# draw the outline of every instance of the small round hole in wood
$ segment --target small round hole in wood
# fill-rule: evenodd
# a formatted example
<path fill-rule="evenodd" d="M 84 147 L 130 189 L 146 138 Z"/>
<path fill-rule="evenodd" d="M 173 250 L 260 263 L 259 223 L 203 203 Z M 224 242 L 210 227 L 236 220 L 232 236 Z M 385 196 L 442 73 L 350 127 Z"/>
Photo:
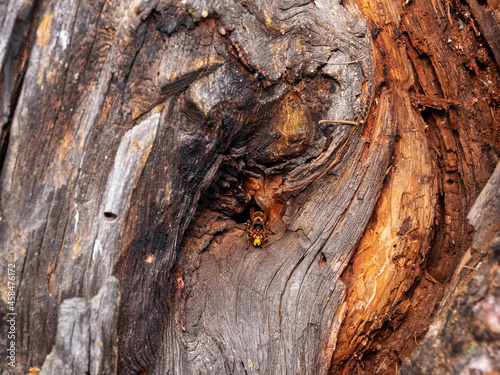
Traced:
<path fill-rule="evenodd" d="M 104 212 L 104 214 L 105 218 L 111 221 L 115 220 L 117 218 L 117 214 L 110 212 Z"/>

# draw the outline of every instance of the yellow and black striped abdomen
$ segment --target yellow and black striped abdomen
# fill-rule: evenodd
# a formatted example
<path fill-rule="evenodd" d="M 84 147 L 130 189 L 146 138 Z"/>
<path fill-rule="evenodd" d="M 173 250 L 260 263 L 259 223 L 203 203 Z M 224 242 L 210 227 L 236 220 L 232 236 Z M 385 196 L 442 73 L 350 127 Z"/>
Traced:
<path fill-rule="evenodd" d="M 260 222 L 260 223 L 264 224 L 264 213 L 261 211 L 255 211 L 251 219 L 252 221 L 252 223 Z"/>

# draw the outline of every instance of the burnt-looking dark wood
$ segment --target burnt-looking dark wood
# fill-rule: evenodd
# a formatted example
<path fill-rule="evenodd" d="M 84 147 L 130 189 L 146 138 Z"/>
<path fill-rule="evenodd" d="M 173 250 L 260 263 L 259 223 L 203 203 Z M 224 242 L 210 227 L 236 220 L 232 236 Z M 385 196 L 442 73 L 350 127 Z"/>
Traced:
<path fill-rule="evenodd" d="M 307 236 L 314 238 L 324 231 L 324 242 L 334 227 L 323 229 L 326 217 L 308 230 L 303 223 L 282 223 L 278 216 L 286 211 L 287 198 L 327 172 L 345 152 L 344 146 L 351 135 L 356 141 L 349 143 L 350 154 L 361 154 L 363 143 L 359 137 L 370 97 L 370 50 L 366 30 L 341 7 L 334 5 L 327 12 L 312 4 L 277 12 L 264 5 L 243 7 L 235 2 L 235 10 L 195 8 L 194 15 L 212 15 L 192 31 L 181 28 L 169 36 L 167 65 L 176 66 L 175 75 L 182 77 L 184 91 L 175 93 L 173 84 L 160 84 L 163 93 L 173 94 L 167 118 L 173 118 L 176 125 L 158 137 L 158 151 L 154 148 L 144 171 L 145 176 L 153 175 L 171 190 L 155 192 L 153 202 L 138 198 L 150 195 L 151 178 L 141 180 L 136 189 L 137 202 L 131 210 L 126 238 L 129 242 L 118 267 L 125 292 L 120 330 L 122 371 L 144 371 L 152 373 L 231 373 L 260 368 L 265 372 L 305 369 L 326 371 L 330 356 L 303 349 L 309 346 L 327 346 L 331 319 L 338 306 L 338 297 L 332 296 L 333 278 L 322 296 L 316 296 L 304 288 L 304 296 L 290 296 L 289 316 L 294 315 L 295 298 L 303 298 L 319 305 L 311 337 L 305 334 L 312 327 L 308 319 L 284 324 L 278 315 L 283 299 L 263 297 L 253 311 L 273 310 L 272 323 L 238 314 L 227 321 L 220 318 L 230 311 L 247 310 L 247 298 L 235 299 L 235 288 L 257 277 L 262 279 L 261 287 L 274 296 L 289 292 L 298 281 L 287 281 L 289 274 L 301 264 L 305 274 L 310 266 L 316 267 L 322 243 L 307 245 Z M 249 274 L 250 280 L 237 278 L 223 288 L 224 295 L 211 298 L 218 311 L 207 318 L 208 323 L 198 321 L 198 312 L 211 290 L 228 281 L 229 275 L 219 274 L 213 262 L 208 263 L 201 276 L 183 277 L 182 264 L 169 273 L 180 239 L 196 207 L 196 198 L 207 184 L 202 180 L 210 168 L 216 169 L 221 161 L 216 155 L 225 153 L 227 162 L 237 163 L 240 168 L 235 178 L 244 184 L 247 179 L 245 169 L 260 177 L 261 193 L 254 193 L 254 201 L 267 211 L 273 211 L 276 227 L 295 225 L 303 235 L 290 233 L 266 247 L 262 260 L 248 260 L 239 275 Z M 196 284 L 198 277 L 207 279 L 192 290 L 193 310 L 180 317 L 175 308 L 187 295 L 166 286 L 170 275 L 172 283 Z M 381 168 L 375 163 L 370 168 L 354 163 L 351 168 L 371 171 L 364 183 L 371 187 L 366 209 L 358 213 L 368 219 L 376 194 L 374 187 L 382 181 Z M 192 38 L 198 33 L 207 49 L 206 66 L 189 69 L 189 61 L 199 59 L 200 51 L 192 48 Z M 360 126 L 355 128 L 351 125 L 323 126 L 318 123 L 322 119 L 359 120 Z M 363 172 L 357 172 L 351 185 L 344 186 L 346 196 L 354 195 L 362 182 Z M 150 55 L 149 47 L 139 52 L 136 60 L 143 65 L 153 64 L 158 58 Z M 320 273 L 336 276 L 325 268 L 312 274 L 311 289 L 319 288 L 324 281 Z M 243 254 L 250 254 L 242 231 L 238 250 L 231 259 L 236 262 Z M 251 203 L 245 193 L 233 208 L 233 214 L 241 213 Z M 276 194 L 262 194 L 270 185 L 266 179 L 278 178 L 282 181 Z M 285 331 L 271 344 L 259 343 L 255 335 L 277 335 L 273 332 Z M 322 194 L 331 194 L 342 187 L 325 182 L 325 188 L 311 187 L 311 192 L 322 189 Z M 284 273 L 278 285 L 270 286 L 277 269 L 282 265 Z M 279 241 L 298 245 L 287 252 L 280 251 Z M 353 31 L 337 36 L 334 27 L 336 23 L 342 31 L 348 23 Z M 287 353 L 301 358 L 296 361 L 277 361 Z M 337 201 L 331 200 L 332 207 L 348 200 L 339 193 Z M 363 57 L 353 53 L 353 44 L 365 51 Z M 345 251 L 352 251 L 356 237 L 351 237 Z M 303 340 L 290 341 L 296 330 L 301 333 Z M 321 203 L 322 197 L 310 197 L 311 204 Z M 211 228 L 216 222 L 207 219 L 202 224 Z M 193 247 L 187 251 L 197 254 L 205 249 Z M 186 268 L 186 272 L 200 260 L 192 259 Z M 150 264 L 143 261 L 144 255 L 155 258 Z M 151 361 L 160 354 L 167 361 Z M 277 18 L 294 20 L 290 25 Z M 231 269 L 231 263 L 224 266 L 219 262 L 219 267 Z M 146 332 L 140 338 L 132 332 Z M 152 101 L 150 93 L 143 100 Z M 348 174 L 341 168 L 337 174 Z M 262 263 L 271 265 L 267 271 Z M 169 20 L 154 20 L 160 24 Z M 170 206 L 165 210 L 165 198 Z M 307 261 L 301 262 L 308 252 Z M 188 70 L 184 78 L 182 69 Z M 159 328 L 162 336 L 156 337 Z"/>
<path fill-rule="evenodd" d="M 185 230 L 194 214 L 201 191 L 215 177 L 221 163 L 229 161 L 239 164 L 238 180 L 247 181 L 244 169 L 283 180 L 278 197 L 268 197 L 288 206 L 288 197 L 302 190 L 349 155 L 351 168 L 359 169 L 342 199 L 357 193 L 362 183 L 370 185 L 371 198 L 363 200 L 368 210 L 358 211 L 367 220 L 383 174 L 377 163 L 364 165 L 358 161 L 363 145 L 360 134 L 371 97 L 371 51 L 366 26 L 337 3 L 271 5 L 231 2 L 219 5 L 174 2 L 129 4 L 56 2 L 40 3 L 33 20 L 36 33 L 28 51 L 30 62 L 9 128 L 8 153 L 2 171 L 2 245 L 6 261 L 19 265 L 18 310 L 18 362 L 22 373 L 30 366 L 40 367 L 53 344 L 59 303 L 70 297 L 92 298 L 109 275 L 116 273 L 120 279 L 122 298 L 119 326 L 119 372 L 151 371 L 166 365 L 159 355 L 170 339 L 168 322 L 173 310 L 169 307 L 174 301 L 167 281 Z M 321 305 L 330 306 L 320 325 L 327 327 L 338 302 L 321 298 Z M 281 225 L 280 211 L 262 196 L 258 202 L 273 213 L 275 227 Z M 328 356 L 318 361 L 312 351 L 300 366 L 328 366 Z M 306 228 L 298 215 L 292 224 L 307 236 L 311 230 L 322 232 L 321 226 Z M 360 126 L 319 124 L 322 119 L 358 121 Z M 311 345 L 326 345 L 329 330 L 322 329 Z M 7 13 L 5 28 L 14 38 L 16 30 L 8 28 L 14 13 Z M 313 260 L 320 248 L 319 242 L 310 254 Z M 331 185 L 326 193 L 341 189 L 340 185 Z M 347 252 L 351 252 L 356 238 L 352 236 Z M 302 245 L 296 256 L 308 249 L 309 245 Z M 339 174 L 346 174 L 345 167 L 337 167 Z M 321 197 L 311 197 L 311 202 L 320 203 Z M 194 371 L 193 363 L 183 362 Z M 310 165 L 310 172 L 300 166 Z"/>
<path fill-rule="evenodd" d="M 0 241 L 2 262 L 17 264 L 17 368 L 14 373 L 27 373 L 31 366 L 51 370 L 50 351 L 71 364 L 76 347 L 58 351 L 64 327 L 56 334 L 58 321 L 89 321 L 89 305 L 83 301 L 93 298 L 112 274 L 119 278 L 121 295 L 117 352 L 119 373 L 300 373 L 355 372 L 360 365 L 369 373 L 393 370 L 412 350 L 461 257 L 471 241 L 465 215 L 498 161 L 498 67 L 493 58 L 499 55 L 493 31 L 482 40 L 469 10 L 456 2 L 401 4 L 383 0 L 361 2 L 309 1 L 232 1 L 209 3 L 198 1 L 121 2 L 53 1 L 5 2 L 0 20 L 1 181 Z M 269 236 L 265 249 L 248 246 L 244 227 L 251 205 L 266 211 Z M 495 13 L 472 1 L 471 6 L 481 30 L 493 23 Z M 6 273 L 0 274 L 1 308 L 5 309 Z M 104 352 L 113 352 L 115 343 L 109 338 Z M 92 363 L 91 347 L 81 363 Z M 114 371 L 113 363 L 107 362 L 105 372 Z M 113 314 L 98 317 L 112 323 Z"/>

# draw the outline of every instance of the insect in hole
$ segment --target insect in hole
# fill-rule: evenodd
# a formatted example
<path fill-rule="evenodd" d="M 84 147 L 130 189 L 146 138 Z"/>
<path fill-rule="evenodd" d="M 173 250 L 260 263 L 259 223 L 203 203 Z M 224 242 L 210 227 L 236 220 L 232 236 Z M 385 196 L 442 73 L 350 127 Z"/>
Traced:
<path fill-rule="evenodd" d="M 265 241 L 267 240 L 267 236 L 265 234 L 265 216 L 263 211 L 256 210 L 253 206 L 250 211 L 250 218 L 252 219 L 247 221 L 247 229 L 249 242 L 251 242 L 256 247 L 265 246 Z"/>

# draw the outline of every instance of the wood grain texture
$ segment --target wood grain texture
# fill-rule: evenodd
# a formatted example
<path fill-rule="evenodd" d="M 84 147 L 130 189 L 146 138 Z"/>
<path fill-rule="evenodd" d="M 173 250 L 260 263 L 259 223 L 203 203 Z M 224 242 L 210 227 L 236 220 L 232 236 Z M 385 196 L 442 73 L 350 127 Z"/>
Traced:
<path fill-rule="evenodd" d="M 368 19 L 375 49 L 377 91 L 389 97 L 390 112 L 400 120 L 395 122 L 398 141 L 389 173 L 375 212 L 343 277 L 348 286 L 347 311 L 330 373 L 394 373 L 401 367 L 401 360 L 409 355 L 423 337 L 434 312 L 463 255 L 471 244 L 471 230 L 468 226 L 466 216 L 498 159 L 498 108 L 496 102 L 497 75 L 490 72 L 499 68 L 493 59 L 481 60 L 484 39 L 478 38 L 467 6 L 456 2 L 392 3 L 366 2 L 360 8 Z M 492 81 L 484 81 L 483 77 L 491 77 Z M 380 102 L 377 93 L 375 103 Z"/>
<path fill-rule="evenodd" d="M 307 223 L 312 217 L 311 212 L 295 223 L 290 223 L 296 209 L 287 202 L 289 197 L 304 189 L 337 165 L 339 175 L 349 180 L 348 173 L 338 166 L 346 153 L 355 160 L 364 148 L 359 129 L 349 125 L 319 126 L 319 119 L 341 119 L 363 121 L 370 99 L 370 50 L 363 28 L 341 6 L 329 4 L 330 13 L 312 4 L 287 9 L 281 14 L 267 4 L 241 6 L 235 2 L 236 10 L 192 4 L 191 14 L 196 18 L 205 13 L 217 17 L 217 24 L 210 19 L 194 30 L 197 34 L 211 38 L 207 44 L 206 75 L 185 73 L 181 85 L 190 85 L 172 105 L 172 118 L 183 110 L 189 117 L 175 117 L 177 125 L 185 121 L 186 133 L 181 132 L 181 139 L 189 149 L 189 155 L 180 147 L 180 157 L 168 157 L 180 164 L 156 173 L 177 187 L 169 193 L 171 206 L 164 219 L 172 227 L 174 237 L 162 240 L 159 233 L 142 240 L 138 256 L 128 250 L 119 268 L 136 276 L 123 276 L 126 291 L 142 288 L 142 293 L 130 293 L 133 302 L 124 307 L 124 314 L 132 317 L 122 325 L 121 337 L 128 337 L 122 347 L 122 371 L 133 372 L 142 370 L 153 373 L 177 372 L 182 373 L 238 373 L 253 368 L 263 371 L 326 371 L 330 357 L 307 348 L 327 346 L 332 314 L 338 307 L 341 288 L 334 292 L 336 274 L 329 269 L 335 264 L 339 273 L 356 237 L 330 244 L 331 267 L 315 270 L 318 256 L 350 200 L 362 191 L 367 197 L 358 220 L 367 220 L 377 194 L 373 188 L 382 181 L 378 162 L 386 163 L 388 158 L 365 163 L 350 162 L 356 176 L 329 205 L 330 209 L 344 200 L 343 208 L 335 209 L 333 218 L 328 211 L 316 224 Z M 236 249 L 226 264 L 214 263 L 209 254 L 206 267 L 197 257 L 205 248 L 184 249 L 192 259 L 185 266 L 190 278 L 184 277 L 183 262 L 171 274 L 171 287 L 167 288 L 167 271 L 173 263 L 173 256 L 188 222 L 185 218 L 194 214 L 196 203 L 185 191 L 198 191 L 208 186 L 189 162 L 214 160 L 205 152 L 216 147 L 219 153 L 226 147 L 225 165 L 235 162 L 239 167 L 235 182 L 225 189 L 224 196 L 234 198 L 226 203 L 223 229 L 235 226 L 232 216 L 242 214 L 252 204 L 258 204 L 273 217 L 269 224 L 283 232 L 259 257 L 239 258 L 250 253 L 244 231 L 226 233 L 237 243 L 228 242 L 227 246 Z M 182 69 L 173 61 L 165 64 L 181 71 L 190 65 L 188 55 L 200 56 L 183 40 L 194 33 L 181 30 L 169 36 L 169 45 L 191 50 L 169 56 L 183 55 Z M 310 188 L 311 210 L 342 188 L 325 180 Z M 200 123 L 210 124 L 202 133 L 222 131 L 222 142 L 214 146 L 198 138 Z M 296 300 L 318 309 L 314 317 L 294 320 Z M 134 337 L 132 331 L 150 331 L 152 326 L 166 326 L 161 338 Z M 227 311 L 249 311 L 248 298 L 254 287 L 260 297 L 250 308 L 256 315 L 237 314 L 226 317 Z M 194 306 L 183 302 L 185 294 L 174 291 L 182 280 L 187 294 L 193 294 Z M 366 57 L 354 64 L 353 44 L 366 50 Z M 353 31 L 337 35 L 333 28 L 336 22 L 342 25 L 348 22 Z M 199 321 L 200 300 L 210 305 L 206 320 Z M 298 294 L 294 291 L 308 273 L 311 285 Z M 145 180 L 137 186 L 138 197 L 146 195 L 149 183 Z M 209 213 L 199 226 L 218 227 Z M 136 218 L 128 233 L 145 233 Z M 299 356 L 296 363 L 277 361 L 285 355 Z M 222 295 L 212 295 L 212 290 L 222 283 L 226 285 Z M 343 247 L 346 240 L 346 254 L 333 255 L 335 246 Z M 166 167 L 158 162 L 152 162 L 147 173 Z M 314 297 L 309 291 L 324 287 L 326 294 Z M 249 294 L 238 294 L 238 285 L 246 283 Z M 241 269 L 233 280 L 229 270 L 239 265 Z M 173 84 L 162 84 L 164 94 L 172 92 Z M 290 219 L 285 224 L 280 215 L 288 209 Z M 309 242 L 323 233 L 323 238 L 314 247 Z M 157 310 L 153 311 L 146 301 L 156 299 Z M 256 274 L 262 279 L 259 285 L 250 284 Z M 134 216 L 141 212 L 142 200 L 134 208 Z M 216 232 L 212 232 L 202 242 L 207 245 Z M 155 227 L 158 219 L 150 220 L 143 224 Z M 176 305 L 184 309 L 184 318 L 176 312 Z M 140 262 L 144 253 L 154 262 Z M 152 361 L 155 356 L 170 358 L 166 361 Z M 287 280 L 300 267 L 296 280 Z M 342 225 L 352 226 L 353 216 Z M 272 311 L 272 316 L 264 317 L 261 312 Z M 303 337 L 292 345 L 291 337 Z M 222 274 L 216 271 L 217 265 L 226 271 Z M 173 176 L 169 172 L 173 169 L 181 173 Z M 206 172 L 211 166 L 199 164 Z M 191 174 L 182 178 L 184 168 Z M 265 339 L 263 334 L 272 335 L 274 339 Z M 326 221 L 332 221 L 328 228 L 323 227 Z M 222 120 L 223 130 L 216 124 Z M 246 177 L 246 169 L 254 176 Z"/>
<path fill-rule="evenodd" d="M 59 374 L 111 374 L 117 372 L 117 334 L 118 310 L 120 298 L 119 285 L 118 280 L 112 275 L 105 283 L 97 295 L 93 297 L 91 301 L 81 298 L 66 299 L 61 305 L 58 320 L 57 330 L 54 347 L 47 357 L 40 371 L 40 375 Z"/>
<path fill-rule="evenodd" d="M 418 374 L 430 372 L 437 374 L 462 373 L 495 373 L 500 371 L 500 322 L 498 312 L 500 308 L 500 269 L 499 265 L 500 253 L 500 163 L 469 213 L 469 219 L 475 230 L 473 244 L 456 271 L 449 289 L 425 339 L 412 356 L 404 363 L 400 374 Z"/>
<path fill-rule="evenodd" d="M 266 3 L 139 2 L 133 3 L 53 1 L 39 4 L 37 12 L 32 14 L 33 39 L 27 49 L 29 64 L 9 127 L 8 152 L 2 170 L 2 205 L 1 238 L 4 260 L 21 265 L 17 304 L 19 315 L 18 356 L 19 372 L 27 371 L 27 365 L 40 367 L 54 342 L 59 303 L 71 297 L 91 298 L 113 272 L 119 276 L 123 291 L 120 318 L 120 372 L 149 371 L 164 365 L 158 354 L 170 339 L 168 333 L 168 278 L 185 230 L 194 214 L 201 191 L 216 177 L 218 168 L 229 159 L 262 181 L 267 172 L 277 189 L 273 196 L 258 195 L 261 203 L 282 208 L 290 198 L 336 167 L 340 176 L 347 173 L 340 166 L 345 154 L 356 159 L 364 147 L 359 133 L 371 100 L 371 55 L 366 26 L 337 3 L 286 3 L 279 7 Z M 359 173 L 343 193 L 348 200 L 369 189 L 361 221 L 368 219 L 382 177 L 378 163 L 388 163 L 386 158 L 367 163 L 349 162 Z M 323 330 L 310 343 L 326 345 L 331 314 L 339 306 L 322 298 L 318 308 L 328 307 L 328 314 L 316 317 Z M 322 247 L 319 242 L 314 249 L 301 244 L 286 271 L 291 271 L 308 251 L 310 260 L 302 265 L 305 271 Z M 319 365 L 326 369 L 329 360 L 295 346 L 304 358 L 300 366 Z M 321 119 L 358 121 L 360 127 L 319 125 Z M 333 223 L 326 229 L 312 226 L 302 238 L 325 232 L 323 243 L 333 230 Z M 142 135 L 142 127 L 156 115 L 159 121 L 157 128 Z M 327 196 L 341 188 L 324 182 L 318 186 Z M 278 209 L 273 210 L 274 226 L 284 228 Z M 321 282 L 320 274 L 311 275 L 314 285 Z M 321 204 L 321 196 L 310 196 L 315 205 Z M 355 240 L 351 241 L 341 259 L 346 258 Z M 305 163 L 311 164 L 311 172 L 298 167 Z M 332 220 L 339 220 L 342 211 L 337 210 Z M 300 329 L 309 327 L 305 318 Z M 240 211 L 250 202 L 242 201 Z M 247 180 L 243 172 L 237 178 Z"/>
<path fill-rule="evenodd" d="M 470 246 L 480 250 L 487 240 L 473 242 L 467 214 L 492 173 L 500 154 L 498 50 L 495 35 L 498 13 L 482 1 L 393 2 L 388 0 L 338 1 L 325 0 L 129 1 L 77 0 L 9 1 L 0 4 L 0 187 L 0 244 L 2 264 L 16 263 L 17 365 L 12 374 L 24 374 L 36 367 L 55 374 L 76 357 L 76 349 L 89 348 L 69 372 L 137 374 L 276 374 L 391 373 L 397 371 L 423 337 L 440 300 L 468 277 L 456 270 Z M 268 245 L 257 249 L 247 241 L 246 224 L 251 207 L 265 211 Z M 486 323 L 481 345 L 490 341 L 489 314 L 495 306 L 495 287 L 484 293 L 486 302 L 461 320 L 465 327 L 473 316 Z M 491 209 L 478 203 L 471 214 L 479 237 Z M 66 342 L 62 322 L 82 332 L 80 344 Z M 119 281 L 120 298 L 115 283 L 109 301 L 101 289 L 114 275 Z M 7 306 L 6 273 L 0 273 L 1 309 Z M 427 358 L 426 343 L 412 358 Z M 483 280 L 496 280 L 493 267 Z M 455 307 L 450 296 L 444 301 Z"/>

